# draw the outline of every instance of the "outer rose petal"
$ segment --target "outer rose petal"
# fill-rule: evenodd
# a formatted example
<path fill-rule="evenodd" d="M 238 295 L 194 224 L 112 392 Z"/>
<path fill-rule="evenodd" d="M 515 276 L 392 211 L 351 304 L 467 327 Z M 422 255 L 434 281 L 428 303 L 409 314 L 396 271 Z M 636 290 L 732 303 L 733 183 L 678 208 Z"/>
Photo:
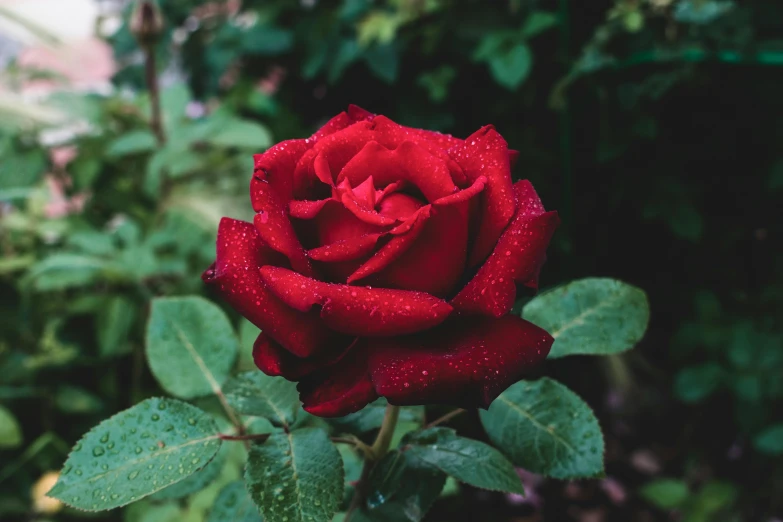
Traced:
<path fill-rule="evenodd" d="M 259 267 L 267 264 L 283 262 L 284 258 L 263 244 L 252 224 L 223 217 L 220 223 L 217 240 L 217 257 L 215 263 L 201 276 L 205 282 L 215 287 L 222 297 L 241 314 L 294 354 L 305 357 L 314 353 L 336 335 L 327 329 L 317 314 L 300 312 L 292 309 L 281 301 L 265 287 L 259 273 Z"/>
<path fill-rule="evenodd" d="M 256 366 L 267 375 L 274 376 L 281 376 L 288 380 L 298 380 L 307 375 L 337 362 L 351 349 L 354 343 L 348 343 L 347 339 L 342 341 L 346 348 L 338 350 L 331 347 L 322 354 L 314 357 L 300 358 L 295 356 L 263 333 L 260 333 L 253 346 L 253 356 Z"/>
<path fill-rule="evenodd" d="M 460 407 L 487 407 L 501 392 L 524 376 L 527 371 L 546 358 L 554 340 L 546 331 L 516 316 L 506 316 L 499 319 L 475 318 L 457 323 L 451 321 L 434 330 L 411 336 L 382 339 L 370 353 L 369 364 L 372 379 L 376 392 L 395 405 L 444 404 Z"/>
<path fill-rule="evenodd" d="M 559 223 L 559 219 L 556 212 L 544 212 L 543 207 L 531 184 L 527 181 L 520 181 L 513 186 L 517 202 L 517 214 L 499 240 L 494 251 L 472 279 L 450 303 L 461 313 L 489 315 L 499 317 L 508 313 L 514 303 L 516 296 L 516 283 L 536 287 L 538 274 L 545 259 L 545 252 L 553 234 Z"/>
<path fill-rule="evenodd" d="M 479 229 L 468 262 L 471 267 L 477 265 L 489 255 L 498 239 L 514 215 L 515 207 L 512 195 L 512 184 L 507 143 L 492 126 L 486 126 L 467 138 L 462 145 L 456 147 L 449 152 L 462 167 L 470 182 L 474 182 L 480 176 L 486 176 L 487 182 L 486 187 L 481 197 L 483 201 Z"/>
<path fill-rule="evenodd" d="M 375 115 L 355 105 L 349 105 L 347 111 L 339 114 L 331 119 L 312 135 L 308 141 L 314 143 L 324 137 L 334 133 L 360 121 L 371 120 Z"/>
<path fill-rule="evenodd" d="M 266 266 L 260 269 L 261 277 L 273 293 L 290 306 L 302 312 L 308 311 L 315 305 L 322 306 L 321 317 L 328 326 L 335 331 L 358 336 L 378 336 L 401 335 L 429 329 L 443 322 L 453 310 L 445 301 L 421 292 L 361 287 L 320 282 L 283 268 Z"/>
<path fill-rule="evenodd" d="M 278 201 L 284 204 L 291 199 L 293 191 L 293 174 L 297 163 L 310 146 L 303 140 L 288 140 L 275 145 L 262 154 L 254 155 L 254 172 L 250 185 L 251 202 L 254 209 L 257 213 L 268 201 L 264 191 L 271 189 Z"/>
<path fill-rule="evenodd" d="M 295 270 L 308 275 L 312 275 L 312 268 L 303 248 L 289 219 L 287 206 L 278 206 L 270 204 L 266 206 L 266 210 L 260 210 L 254 218 L 254 223 L 259 235 L 266 244 L 274 250 L 286 256 Z"/>
<path fill-rule="evenodd" d="M 308 376 L 301 380 L 297 387 L 305 411 L 321 417 L 336 417 L 343 416 L 361 409 L 368 404 L 378 398 L 370 378 L 367 366 L 367 352 L 366 347 L 358 347 L 353 349 L 336 364 L 318 373 Z"/>

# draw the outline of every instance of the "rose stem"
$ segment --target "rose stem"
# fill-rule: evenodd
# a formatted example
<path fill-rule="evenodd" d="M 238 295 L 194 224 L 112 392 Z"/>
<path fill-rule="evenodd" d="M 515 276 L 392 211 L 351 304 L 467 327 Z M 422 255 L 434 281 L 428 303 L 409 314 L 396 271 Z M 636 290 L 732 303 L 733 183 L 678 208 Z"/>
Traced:
<path fill-rule="evenodd" d="M 388 452 L 398 419 L 400 408 L 399 406 L 388 405 L 384 417 L 381 427 L 372 446 L 365 456 L 365 460 L 359 480 L 356 484 L 354 494 L 349 508 L 345 517 L 345 522 L 349 522 L 354 511 L 360 506 L 364 499 L 366 494 L 367 481 L 374 465 Z"/>
<path fill-rule="evenodd" d="M 439 425 L 444 423 L 461 414 L 467 411 L 467 410 L 461 408 L 452 411 L 440 417 L 426 425 L 425 425 L 423 429 L 428 429 Z"/>
<path fill-rule="evenodd" d="M 143 48 L 145 64 L 145 72 L 146 82 L 150 97 L 152 112 L 150 126 L 157 139 L 159 146 L 165 145 L 166 138 L 161 115 L 161 107 L 159 85 L 156 66 L 155 46 L 151 44 L 145 44 Z"/>

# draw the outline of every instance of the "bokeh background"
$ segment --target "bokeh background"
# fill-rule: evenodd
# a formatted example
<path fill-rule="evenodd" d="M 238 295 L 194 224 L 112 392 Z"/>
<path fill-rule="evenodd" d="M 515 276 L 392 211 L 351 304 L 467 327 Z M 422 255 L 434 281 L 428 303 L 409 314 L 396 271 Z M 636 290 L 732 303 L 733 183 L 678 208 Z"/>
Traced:
<path fill-rule="evenodd" d="M 216 227 L 221 215 L 248 219 L 251 211 L 246 192 L 253 154 L 283 139 L 304 136 L 352 102 L 407 125 L 437 129 L 462 137 L 491 122 L 521 155 L 513 176 L 532 180 L 548 208 L 560 210 L 562 219 L 543 274 L 543 288 L 586 276 L 613 276 L 642 287 L 649 295 L 653 317 L 646 338 L 635 351 L 603 360 L 579 357 L 549 362 L 542 371 L 567 383 L 596 409 L 606 436 L 606 479 L 565 483 L 522 473 L 529 494 L 525 499 L 449 485 L 427 519 L 441 522 L 504 521 L 780 521 L 783 517 L 783 48 L 783 5 L 777 0 L 160 0 L 166 31 L 155 50 L 163 100 L 164 146 L 151 133 L 142 54 L 129 29 L 130 3 L 122 0 L 1 0 L 0 5 L 0 520 L 115 521 L 135 522 L 202 521 L 220 486 L 240 475 L 230 459 L 211 487 L 182 499 L 148 499 L 124 510 L 88 516 L 43 498 L 72 444 L 96 422 L 159 391 L 143 361 L 144 325 L 152 296 L 205 292 L 198 275 L 212 260 Z M 244 338 L 241 365 L 251 369 L 250 348 L 257 331 L 234 314 Z M 475 417 L 464 415 L 454 424 L 477 438 L 484 436 Z"/>

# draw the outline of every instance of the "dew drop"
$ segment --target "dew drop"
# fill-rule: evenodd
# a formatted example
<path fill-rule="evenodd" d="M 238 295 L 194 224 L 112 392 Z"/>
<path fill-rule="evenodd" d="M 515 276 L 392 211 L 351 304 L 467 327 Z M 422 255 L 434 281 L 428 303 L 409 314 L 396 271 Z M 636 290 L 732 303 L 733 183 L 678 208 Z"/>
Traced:
<path fill-rule="evenodd" d="M 158 421 L 160 418 L 161 417 L 157 414 L 153 414 L 151 417 L 151 420 L 154 421 Z"/>
<path fill-rule="evenodd" d="M 105 452 L 104 448 L 100 446 L 95 446 L 97 447 L 94 447 L 92 452 L 94 456 L 98 457 L 103 455 L 106 453 Z"/>
<path fill-rule="evenodd" d="M 108 442 L 109 438 L 109 433 L 106 433 L 100 438 L 100 442 L 103 443 L 104 443 Z"/>
<path fill-rule="evenodd" d="M 189 425 L 194 426 L 196 425 L 196 420 L 192 418 L 189 418 L 187 422 L 188 422 Z"/>
<path fill-rule="evenodd" d="M 139 471 L 132 471 L 128 476 L 128 480 L 133 480 L 139 475 Z"/>

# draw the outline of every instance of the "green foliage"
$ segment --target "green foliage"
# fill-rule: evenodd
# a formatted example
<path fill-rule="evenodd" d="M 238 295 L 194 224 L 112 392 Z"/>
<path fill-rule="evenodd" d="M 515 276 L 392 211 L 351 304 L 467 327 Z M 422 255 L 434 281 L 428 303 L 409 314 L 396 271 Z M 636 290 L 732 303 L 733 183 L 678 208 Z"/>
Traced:
<path fill-rule="evenodd" d="M 419 432 L 415 432 L 403 440 L 405 450 L 428 465 L 467 484 L 484 489 L 523 494 L 521 481 L 510 462 L 497 450 L 482 442 L 457 436 L 454 430 L 446 428 L 432 428 Z"/>
<path fill-rule="evenodd" d="M 737 496 L 737 490 L 734 485 L 719 481 L 710 481 L 706 483 L 696 492 L 691 491 L 687 484 L 681 480 L 671 479 L 659 479 L 643 486 L 640 491 L 643 498 L 657 507 L 664 510 L 677 509 L 681 514 L 681 519 L 688 522 L 708 522 L 712 520 L 720 520 L 715 516 L 734 504 Z"/>
<path fill-rule="evenodd" d="M 340 456 L 324 431 L 313 428 L 307 428 L 288 433 L 274 433 L 264 444 L 251 446 L 249 454 L 245 479 L 253 501 L 258 505 L 265 520 L 269 522 L 330 522 L 338 507 L 343 495 L 343 477 L 344 473 Z"/>
<path fill-rule="evenodd" d="M 761 452 L 772 455 L 779 455 L 783 454 L 783 423 L 779 423 L 768 427 L 759 433 L 754 440 L 754 446 Z"/>
<path fill-rule="evenodd" d="M 607 355 L 630 350 L 643 336 L 649 320 L 649 305 L 645 294 L 642 290 L 616 280 L 593 278 L 576 281 L 542 294 L 526 304 L 523 310 L 523 317 L 548 331 L 556 339 L 548 357 L 553 358 L 579 354 Z"/>
<path fill-rule="evenodd" d="M 21 429 L 17 421 L 12 412 L 0 405 L 0 448 L 14 448 L 19 446 L 22 444 L 23 440 Z"/>
<path fill-rule="evenodd" d="M 690 492 L 687 484 L 681 480 L 671 479 L 659 479 L 645 485 L 640 491 L 641 496 L 646 500 L 658 507 L 662 509 L 674 509 L 679 507 L 688 499 Z"/>
<path fill-rule="evenodd" d="M 211 418 L 197 408 L 177 400 L 153 398 L 143 402 L 102 422 L 83 437 L 74 447 L 64 465 L 59 480 L 49 494 L 69 505 L 88 511 L 106 510 L 128 504 L 182 480 L 207 465 L 220 448 L 217 426 Z"/>
<path fill-rule="evenodd" d="M 250 371 L 236 376 L 226 383 L 224 391 L 228 403 L 240 414 L 264 417 L 278 425 L 287 427 L 295 422 L 300 408 L 299 398 L 296 389 L 296 384 L 279 377 L 270 377 L 258 371 Z"/>
<path fill-rule="evenodd" d="M 251 499 L 243 481 L 236 481 L 229 484 L 222 489 L 213 506 L 208 517 L 207 522 L 223 522 L 227 521 L 244 522 L 263 522 L 258 509 Z"/>
<path fill-rule="evenodd" d="M 563 385 L 551 379 L 544 378 L 536 381 L 522 381 L 510 387 L 495 400 L 487 411 L 480 411 L 481 421 L 492 442 L 506 454 L 514 464 L 530 471 L 560 479 L 570 479 L 601 476 L 603 472 L 604 443 L 600 427 L 591 409 L 575 394 Z"/>
<path fill-rule="evenodd" d="M 159 298 L 153 301 L 147 331 L 147 356 L 151 370 L 163 388 L 172 394 L 182 398 L 190 399 L 214 393 L 227 379 L 238 352 L 238 343 L 232 327 L 224 313 L 215 305 L 203 299 L 194 297 L 178 298 Z"/>
<path fill-rule="evenodd" d="M 427 464 L 414 456 L 411 452 L 398 450 L 389 453 L 375 466 L 368 480 L 368 492 L 365 504 L 360 507 L 355 516 L 360 522 L 373 521 L 389 521 L 420 522 L 442 491 L 446 480 L 446 475 L 436 467 Z"/>

